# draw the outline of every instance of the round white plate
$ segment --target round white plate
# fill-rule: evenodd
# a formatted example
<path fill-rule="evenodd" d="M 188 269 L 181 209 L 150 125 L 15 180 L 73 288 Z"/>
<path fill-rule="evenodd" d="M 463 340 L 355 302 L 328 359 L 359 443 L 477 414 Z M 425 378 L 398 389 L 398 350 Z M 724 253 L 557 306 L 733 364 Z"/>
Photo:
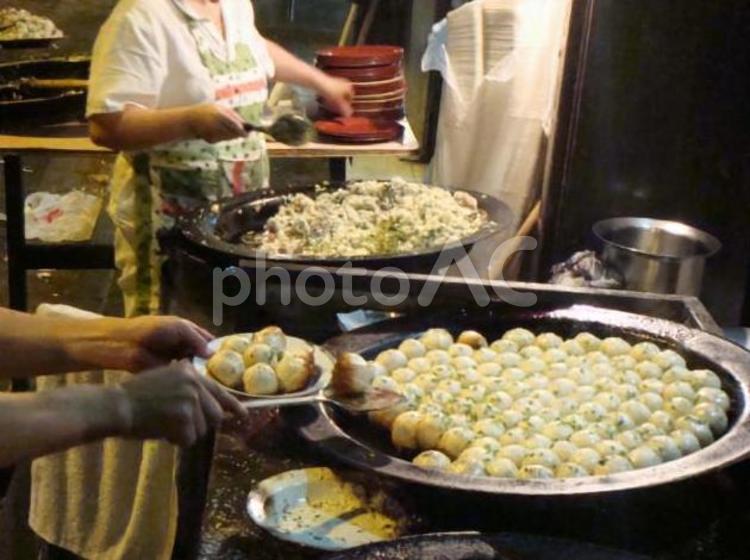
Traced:
<path fill-rule="evenodd" d="M 312 347 L 314 351 L 314 361 L 321 371 L 319 378 L 314 384 L 300 391 L 289 393 L 270 395 L 256 395 L 221 385 L 235 396 L 246 398 L 257 398 L 270 399 L 291 396 L 301 396 L 316 393 L 328 386 L 331 380 L 335 361 L 331 355 L 320 347 L 313 345 L 302 339 L 286 335 L 287 350 L 296 353 L 303 353 Z M 200 374 L 209 376 L 206 364 L 207 360 L 196 356 L 193 360 L 193 365 Z M 227 337 L 221 337 L 210 342 L 208 348 L 212 353 L 218 351 Z"/>
<path fill-rule="evenodd" d="M 309 468 L 285 472 L 262 481 L 248 496 L 247 511 L 251 519 L 258 525 L 280 539 L 313 548 L 330 551 L 342 550 L 370 543 L 398 538 L 398 522 L 386 514 L 366 504 L 356 494 L 353 486 L 342 480 L 329 468 Z"/>

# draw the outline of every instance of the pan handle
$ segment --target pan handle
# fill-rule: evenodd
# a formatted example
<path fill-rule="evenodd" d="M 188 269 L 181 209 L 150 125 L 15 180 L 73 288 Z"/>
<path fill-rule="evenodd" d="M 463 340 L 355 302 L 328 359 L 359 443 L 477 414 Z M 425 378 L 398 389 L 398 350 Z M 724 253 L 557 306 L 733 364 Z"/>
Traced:
<path fill-rule="evenodd" d="M 41 89 L 88 89 L 88 80 L 84 79 L 46 79 L 24 78 L 19 81 L 24 86 Z"/>
<path fill-rule="evenodd" d="M 292 397 L 288 396 L 275 398 L 262 398 L 244 401 L 240 404 L 247 410 L 265 408 L 271 408 L 293 406 L 299 406 L 313 404 L 317 402 L 325 402 L 327 400 L 316 395 L 308 395 Z"/>

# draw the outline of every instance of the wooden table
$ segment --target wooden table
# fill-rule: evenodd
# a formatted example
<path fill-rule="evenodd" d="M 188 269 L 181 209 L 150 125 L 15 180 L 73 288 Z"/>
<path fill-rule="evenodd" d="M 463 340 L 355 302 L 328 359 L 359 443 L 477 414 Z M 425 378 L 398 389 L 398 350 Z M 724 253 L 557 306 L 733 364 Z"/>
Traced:
<path fill-rule="evenodd" d="M 70 154 L 74 155 L 112 153 L 107 149 L 95 145 L 89 140 L 85 123 L 77 123 L 42 127 L 33 131 L 33 135 L 0 134 L 0 150 L 4 163 L 4 178 L 7 221 L 6 228 L 8 267 L 9 304 L 12 309 L 27 310 L 26 270 L 43 269 L 114 269 L 114 251 L 112 245 L 92 243 L 63 243 L 57 244 L 27 243 L 25 236 L 24 206 L 25 196 L 22 173 L 22 156 L 29 153 Z M 419 145 L 408 122 L 404 121 L 404 134 L 401 140 L 384 143 L 360 145 L 335 144 L 316 142 L 299 147 L 292 147 L 275 142 L 268 142 L 268 150 L 270 158 L 316 158 L 329 160 L 330 180 L 345 181 L 347 159 L 359 156 L 407 156 L 417 154 Z"/>

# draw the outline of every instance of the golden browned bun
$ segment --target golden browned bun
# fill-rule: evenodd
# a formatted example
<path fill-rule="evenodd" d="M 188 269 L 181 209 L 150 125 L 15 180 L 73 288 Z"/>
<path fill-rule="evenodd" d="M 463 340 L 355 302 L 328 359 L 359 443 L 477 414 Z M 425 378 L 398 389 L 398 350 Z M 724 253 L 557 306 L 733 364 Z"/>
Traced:
<path fill-rule="evenodd" d="M 354 353 L 344 353 L 339 356 L 333 369 L 331 386 L 335 394 L 343 396 L 359 395 L 370 389 L 374 375 L 374 371 L 371 365 L 363 358 L 359 355 Z"/>
<path fill-rule="evenodd" d="M 485 337 L 481 334 L 475 331 L 464 331 L 458 336 L 457 343 L 465 344 L 471 347 L 476 350 L 485 347 L 489 345 Z"/>
<path fill-rule="evenodd" d="M 245 392 L 256 395 L 270 395 L 278 393 L 279 387 L 279 380 L 275 371 L 269 364 L 263 363 L 257 363 L 247 369 L 243 375 L 243 383 Z"/>
<path fill-rule="evenodd" d="M 297 392 L 307 387 L 316 379 L 319 374 L 319 370 L 314 361 L 314 352 L 312 349 L 302 354 L 285 354 L 276 366 L 276 372 L 282 392 L 286 393 Z"/>
<path fill-rule="evenodd" d="M 226 338 L 222 343 L 221 350 L 227 350 L 236 352 L 242 354 L 247 348 L 251 343 L 251 337 L 244 335 L 234 335 Z"/>
<path fill-rule="evenodd" d="M 250 367 L 257 364 L 267 364 L 272 365 L 277 357 L 276 352 L 269 345 L 262 343 L 253 343 L 245 350 L 243 356 L 246 367 Z"/>
<path fill-rule="evenodd" d="M 239 388 L 245 368 L 244 362 L 242 357 L 239 353 L 229 350 L 221 350 L 212 356 L 207 363 L 208 372 L 221 383 L 226 386 L 232 388 Z"/>
<path fill-rule="evenodd" d="M 255 333 L 253 338 L 253 342 L 270 346 L 276 353 L 278 355 L 286 351 L 287 343 L 286 336 L 283 332 L 282 329 L 276 326 L 269 326 Z"/>

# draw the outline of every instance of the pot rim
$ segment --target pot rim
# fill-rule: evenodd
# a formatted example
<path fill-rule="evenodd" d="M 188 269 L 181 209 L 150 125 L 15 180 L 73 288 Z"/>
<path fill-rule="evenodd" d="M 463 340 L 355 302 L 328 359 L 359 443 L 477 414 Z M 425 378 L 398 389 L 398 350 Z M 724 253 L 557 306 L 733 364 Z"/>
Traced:
<path fill-rule="evenodd" d="M 697 258 L 706 259 L 717 253 L 722 247 L 721 242 L 714 236 L 702 230 L 681 222 L 641 217 L 615 217 L 596 222 L 592 229 L 597 238 L 607 246 L 611 246 L 626 252 L 657 260 L 662 260 L 678 262 L 684 262 Z M 655 228 L 662 229 L 674 235 L 688 238 L 705 249 L 701 252 L 687 256 L 661 255 L 619 243 L 608 238 L 610 232 L 623 226 L 628 226 L 640 229 Z"/>

